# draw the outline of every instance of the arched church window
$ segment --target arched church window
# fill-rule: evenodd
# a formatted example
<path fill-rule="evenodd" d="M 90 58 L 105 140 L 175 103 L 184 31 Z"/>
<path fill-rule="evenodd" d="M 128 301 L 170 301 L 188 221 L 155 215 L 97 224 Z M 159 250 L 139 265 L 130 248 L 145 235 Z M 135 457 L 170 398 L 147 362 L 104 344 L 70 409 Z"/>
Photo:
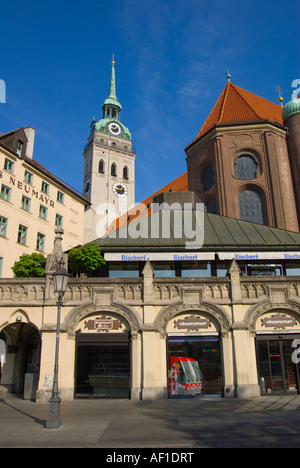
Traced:
<path fill-rule="evenodd" d="M 114 162 L 111 166 L 111 176 L 116 177 L 117 175 L 117 167 L 115 163 Z"/>
<path fill-rule="evenodd" d="M 212 166 L 210 165 L 203 170 L 200 179 L 200 192 L 202 193 L 210 189 L 214 183 L 214 170 Z"/>
<path fill-rule="evenodd" d="M 244 190 L 239 196 L 240 216 L 242 220 L 262 224 L 264 223 L 263 214 L 262 202 L 260 194 L 253 190 Z"/>
<path fill-rule="evenodd" d="M 236 161 L 234 167 L 234 173 L 237 178 L 244 180 L 248 180 L 253 179 L 258 177 L 258 164 L 254 157 L 250 155 L 245 154 L 240 156 L 239 156 Z"/>
<path fill-rule="evenodd" d="M 126 166 L 124 166 L 123 171 L 123 177 L 124 179 L 128 179 L 129 178 L 129 174 L 128 167 Z"/>
<path fill-rule="evenodd" d="M 104 173 L 105 167 L 104 161 L 102 160 L 100 160 L 99 164 L 99 168 L 98 172 L 100 173 Z"/>
<path fill-rule="evenodd" d="M 214 199 L 210 199 L 206 204 L 206 211 L 209 213 L 216 214 L 218 213 L 217 204 L 216 200 Z"/>

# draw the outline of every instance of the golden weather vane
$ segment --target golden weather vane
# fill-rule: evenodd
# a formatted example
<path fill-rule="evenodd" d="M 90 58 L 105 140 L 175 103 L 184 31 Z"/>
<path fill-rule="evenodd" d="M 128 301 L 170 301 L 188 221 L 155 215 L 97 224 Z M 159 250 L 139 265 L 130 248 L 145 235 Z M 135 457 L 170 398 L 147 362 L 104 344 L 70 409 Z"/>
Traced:
<path fill-rule="evenodd" d="M 279 95 L 278 101 L 280 104 L 282 108 L 283 106 L 282 101 L 283 103 L 283 97 L 281 95 L 282 91 L 279 86 L 277 86 L 276 91 L 277 91 Z"/>

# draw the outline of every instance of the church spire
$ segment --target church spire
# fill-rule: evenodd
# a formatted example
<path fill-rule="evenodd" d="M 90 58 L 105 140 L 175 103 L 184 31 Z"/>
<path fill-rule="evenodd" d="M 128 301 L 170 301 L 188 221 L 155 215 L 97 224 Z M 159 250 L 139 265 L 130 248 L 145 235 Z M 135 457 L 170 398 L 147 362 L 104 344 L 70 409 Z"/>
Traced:
<path fill-rule="evenodd" d="M 104 102 L 102 106 L 103 112 L 103 118 L 111 118 L 115 119 L 120 120 L 120 112 L 122 108 L 122 107 L 117 98 L 116 93 L 116 88 L 115 69 L 114 65 L 115 65 L 114 55 L 113 53 L 112 62 L 112 67 L 110 80 L 109 95 L 107 99 Z"/>

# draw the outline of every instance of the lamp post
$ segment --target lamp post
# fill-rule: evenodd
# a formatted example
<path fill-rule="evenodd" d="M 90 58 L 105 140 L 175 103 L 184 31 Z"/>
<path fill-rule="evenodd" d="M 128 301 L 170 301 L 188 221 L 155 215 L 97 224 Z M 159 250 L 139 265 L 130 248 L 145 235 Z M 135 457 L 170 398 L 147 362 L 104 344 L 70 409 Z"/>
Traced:
<path fill-rule="evenodd" d="M 46 425 L 47 429 L 54 429 L 60 427 L 60 404 L 61 400 L 58 394 L 58 371 L 59 353 L 60 331 L 60 326 L 61 308 L 63 303 L 63 299 L 66 289 L 68 281 L 69 275 L 64 266 L 65 264 L 62 258 L 59 263 L 59 266 L 53 275 L 54 288 L 54 292 L 58 294 L 57 309 L 57 316 L 56 339 L 55 355 L 54 374 L 53 384 L 52 395 L 49 401 L 49 416 Z"/>

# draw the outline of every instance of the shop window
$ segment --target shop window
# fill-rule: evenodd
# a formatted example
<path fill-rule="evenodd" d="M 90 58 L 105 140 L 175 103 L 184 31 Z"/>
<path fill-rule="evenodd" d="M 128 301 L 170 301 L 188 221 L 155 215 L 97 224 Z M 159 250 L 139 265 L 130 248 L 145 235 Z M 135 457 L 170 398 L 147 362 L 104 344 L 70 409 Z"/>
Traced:
<path fill-rule="evenodd" d="M 249 221 L 255 223 L 262 224 L 264 223 L 263 216 L 262 203 L 260 195 L 256 191 L 250 190 L 246 190 L 241 193 L 239 197 L 240 215 L 241 219 L 245 221 Z"/>
<path fill-rule="evenodd" d="M 246 267 L 246 272 L 247 276 L 282 276 L 283 274 L 283 270 L 282 265 L 268 264 L 247 264 Z"/>
<path fill-rule="evenodd" d="M 238 157 L 235 163 L 234 168 L 234 173 L 237 178 L 244 180 L 250 180 L 258 177 L 258 164 L 252 155 L 243 155 Z"/>
<path fill-rule="evenodd" d="M 211 264 L 209 263 L 197 263 L 199 262 L 191 263 L 184 263 L 184 261 L 181 265 L 181 276 L 184 277 L 211 277 Z"/>
<path fill-rule="evenodd" d="M 109 277 L 112 278 L 137 278 L 140 276 L 139 271 L 139 265 L 135 263 L 116 263 L 112 264 L 112 262 L 109 266 Z"/>
<path fill-rule="evenodd" d="M 156 263 L 153 265 L 154 273 L 154 277 L 175 277 L 176 275 L 175 264 L 171 262 L 169 263 Z"/>
<path fill-rule="evenodd" d="M 294 263 L 286 263 L 285 266 L 285 272 L 286 276 L 300 276 L 300 263 L 296 262 Z"/>

